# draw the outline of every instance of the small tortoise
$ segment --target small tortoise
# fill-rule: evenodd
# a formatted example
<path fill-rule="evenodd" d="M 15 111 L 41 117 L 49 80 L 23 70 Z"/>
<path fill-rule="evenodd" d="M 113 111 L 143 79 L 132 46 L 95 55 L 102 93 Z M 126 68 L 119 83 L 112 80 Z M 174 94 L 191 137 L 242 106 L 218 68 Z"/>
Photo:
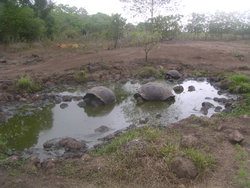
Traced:
<path fill-rule="evenodd" d="M 181 78 L 182 75 L 176 70 L 171 70 L 167 72 L 166 75 L 166 79 L 177 79 Z"/>
<path fill-rule="evenodd" d="M 95 107 L 104 105 L 113 104 L 116 100 L 116 98 L 113 92 L 113 91 L 106 87 L 102 86 L 96 86 L 98 87 L 94 87 L 89 90 L 88 90 L 87 94 L 83 97 L 85 103 L 89 106 L 93 106 Z"/>
<path fill-rule="evenodd" d="M 152 83 L 148 83 L 141 86 L 138 91 L 134 96 L 134 97 L 138 102 L 147 101 L 162 101 L 173 100 L 175 97 L 169 89 L 162 84 L 160 83 L 156 83 L 150 82 Z"/>

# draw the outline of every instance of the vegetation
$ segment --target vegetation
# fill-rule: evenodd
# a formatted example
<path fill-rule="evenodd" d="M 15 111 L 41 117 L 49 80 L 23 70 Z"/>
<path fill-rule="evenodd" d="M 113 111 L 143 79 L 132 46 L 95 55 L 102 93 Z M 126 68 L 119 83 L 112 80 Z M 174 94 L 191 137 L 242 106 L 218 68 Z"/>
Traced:
<path fill-rule="evenodd" d="M 239 169 L 237 174 L 239 174 L 235 177 L 235 181 L 237 181 L 243 187 L 250 187 L 250 178 L 249 174 L 248 159 L 249 156 L 247 151 L 238 144 L 236 145 L 236 149 L 238 153 L 236 156 L 237 160 L 239 160 L 240 164 L 240 169 Z"/>
<path fill-rule="evenodd" d="M 80 82 L 84 82 L 88 80 L 90 76 L 90 74 L 89 74 L 87 69 L 85 69 L 76 74 L 74 76 L 75 79 Z"/>
<path fill-rule="evenodd" d="M 233 75 L 229 77 L 229 79 L 231 82 L 231 84 L 229 88 L 231 92 L 238 93 L 249 93 L 250 91 L 250 78 L 248 76 L 240 74 L 236 74 L 238 75 Z"/>
<path fill-rule="evenodd" d="M 40 90 L 43 87 L 40 84 L 36 83 L 30 78 L 26 76 L 21 77 L 20 79 L 18 79 L 16 84 L 19 89 L 29 92 L 32 92 Z"/>

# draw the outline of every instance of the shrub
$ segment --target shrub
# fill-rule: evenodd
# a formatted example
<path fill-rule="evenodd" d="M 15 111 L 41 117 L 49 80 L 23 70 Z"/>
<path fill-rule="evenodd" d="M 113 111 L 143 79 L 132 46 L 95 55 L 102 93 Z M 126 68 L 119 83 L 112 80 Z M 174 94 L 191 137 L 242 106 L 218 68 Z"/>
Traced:
<path fill-rule="evenodd" d="M 152 76 L 156 76 L 157 74 L 157 72 L 155 68 L 153 67 L 151 67 L 147 66 L 142 68 L 135 74 L 138 76 L 142 78 L 147 78 Z"/>

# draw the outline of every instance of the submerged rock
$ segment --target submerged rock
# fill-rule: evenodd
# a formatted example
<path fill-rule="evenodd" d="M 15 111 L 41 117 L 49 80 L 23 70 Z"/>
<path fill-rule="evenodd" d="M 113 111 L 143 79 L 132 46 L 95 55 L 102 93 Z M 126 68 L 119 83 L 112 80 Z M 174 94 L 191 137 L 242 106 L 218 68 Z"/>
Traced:
<path fill-rule="evenodd" d="M 110 129 L 110 128 L 104 125 L 100 126 L 99 128 L 95 129 L 95 132 L 103 133 L 109 131 Z"/>
<path fill-rule="evenodd" d="M 65 103 L 61 103 L 63 104 L 60 104 L 60 108 L 63 109 L 67 108 L 68 106 L 69 105 Z"/>
<path fill-rule="evenodd" d="M 172 89 L 177 93 L 178 93 L 178 94 L 183 92 L 184 91 L 184 87 L 182 86 L 176 86 Z"/>
<path fill-rule="evenodd" d="M 195 91 L 195 87 L 193 86 L 189 86 L 188 89 L 189 92 Z"/>

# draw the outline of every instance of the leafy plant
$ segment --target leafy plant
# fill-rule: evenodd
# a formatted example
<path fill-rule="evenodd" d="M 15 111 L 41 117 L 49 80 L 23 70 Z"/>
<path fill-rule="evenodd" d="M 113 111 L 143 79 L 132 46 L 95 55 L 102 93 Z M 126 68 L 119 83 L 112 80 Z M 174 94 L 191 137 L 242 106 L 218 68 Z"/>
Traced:
<path fill-rule="evenodd" d="M 157 75 L 157 71 L 154 67 L 146 66 L 142 68 L 137 71 L 136 75 L 142 78 L 147 78 L 152 76 L 156 76 Z"/>
<path fill-rule="evenodd" d="M 250 78 L 248 76 L 240 74 L 236 74 L 238 75 L 232 75 L 229 79 L 231 82 L 231 86 L 229 88 L 231 92 L 238 93 L 246 93 L 250 92 Z"/>

